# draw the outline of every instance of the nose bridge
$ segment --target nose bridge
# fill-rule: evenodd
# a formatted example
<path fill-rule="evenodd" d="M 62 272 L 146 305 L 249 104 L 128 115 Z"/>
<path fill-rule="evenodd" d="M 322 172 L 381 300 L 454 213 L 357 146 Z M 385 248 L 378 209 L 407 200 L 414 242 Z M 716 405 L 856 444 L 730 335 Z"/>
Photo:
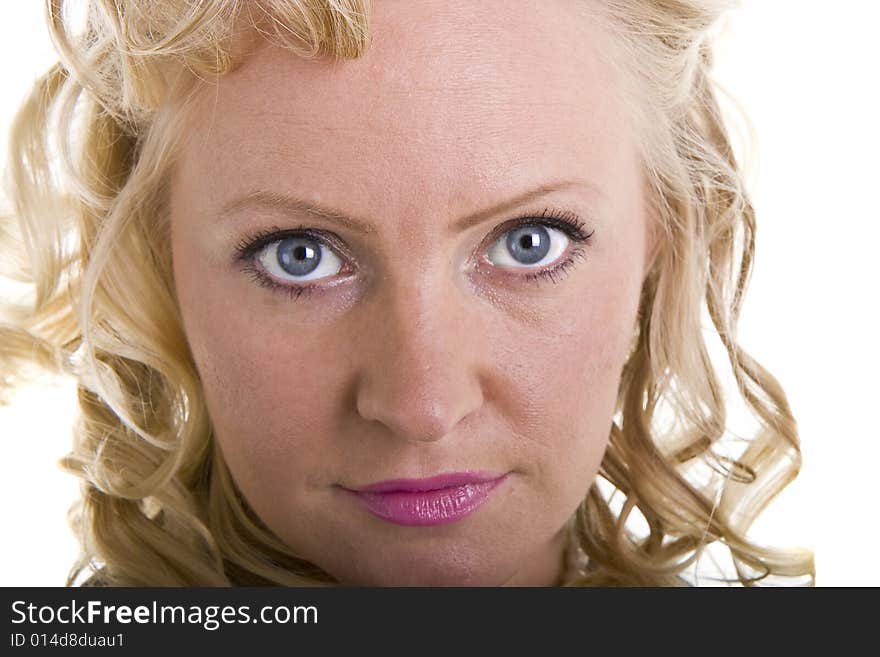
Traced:
<path fill-rule="evenodd" d="M 434 441 L 450 433 L 459 422 L 482 404 L 477 358 L 482 333 L 466 307 L 464 296 L 459 288 L 439 276 L 428 275 L 423 272 L 422 276 L 398 279 L 376 294 L 369 335 L 365 340 L 365 367 L 357 397 L 358 412 L 366 419 L 380 422 L 401 438 L 413 441 Z"/>

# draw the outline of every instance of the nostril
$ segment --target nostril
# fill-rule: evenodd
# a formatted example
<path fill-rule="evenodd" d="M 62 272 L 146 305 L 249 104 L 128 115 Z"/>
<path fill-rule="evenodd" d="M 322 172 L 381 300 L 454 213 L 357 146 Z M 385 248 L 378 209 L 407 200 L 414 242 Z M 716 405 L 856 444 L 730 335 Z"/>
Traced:
<path fill-rule="evenodd" d="M 399 387 L 391 386 L 384 388 L 377 382 L 362 384 L 357 396 L 357 412 L 364 420 L 381 423 L 391 434 L 408 441 L 425 443 L 435 442 L 452 433 L 462 420 L 482 405 L 482 396 L 477 385 L 444 386 L 442 390 L 437 388 L 429 395 L 413 387 Z"/>
<path fill-rule="evenodd" d="M 404 439 L 417 442 L 435 442 L 452 431 L 458 420 L 453 414 L 439 411 L 435 404 L 421 412 L 418 407 L 406 402 L 403 398 L 379 403 L 371 402 L 363 405 L 361 415 L 366 419 L 381 423 L 395 435 Z"/>

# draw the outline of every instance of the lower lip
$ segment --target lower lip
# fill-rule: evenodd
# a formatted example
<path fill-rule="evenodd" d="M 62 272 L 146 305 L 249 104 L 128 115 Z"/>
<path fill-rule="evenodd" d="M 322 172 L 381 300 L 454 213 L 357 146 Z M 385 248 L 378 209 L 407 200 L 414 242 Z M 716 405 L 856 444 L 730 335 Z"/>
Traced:
<path fill-rule="evenodd" d="M 436 490 L 415 492 L 394 491 L 390 492 L 369 492 L 351 491 L 364 505 L 369 512 L 382 519 L 399 525 L 412 526 L 434 526 L 455 522 L 473 513 L 487 500 L 490 494 L 506 477 L 506 475 L 497 479 L 484 482 L 464 484 Z"/>

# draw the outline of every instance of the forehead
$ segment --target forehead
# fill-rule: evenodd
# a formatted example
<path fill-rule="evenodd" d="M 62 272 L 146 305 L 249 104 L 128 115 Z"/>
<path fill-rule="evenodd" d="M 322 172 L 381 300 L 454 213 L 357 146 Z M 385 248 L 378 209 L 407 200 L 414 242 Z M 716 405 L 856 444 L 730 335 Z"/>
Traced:
<path fill-rule="evenodd" d="M 222 199 L 259 188 L 304 193 L 317 202 L 355 197 L 367 214 L 388 206 L 405 213 L 429 204 L 433 208 L 472 207 L 544 182 L 581 176 L 599 181 L 613 177 L 626 132 L 610 71 L 601 61 L 603 32 L 580 2 L 441 1 L 409 0 L 402 2 L 374 2 L 371 17 L 371 46 L 359 60 L 305 60 L 282 48 L 263 45 L 245 59 L 241 66 L 202 92 L 197 126 L 181 162 L 189 180 L 198 180 L 206 199 Z"/>

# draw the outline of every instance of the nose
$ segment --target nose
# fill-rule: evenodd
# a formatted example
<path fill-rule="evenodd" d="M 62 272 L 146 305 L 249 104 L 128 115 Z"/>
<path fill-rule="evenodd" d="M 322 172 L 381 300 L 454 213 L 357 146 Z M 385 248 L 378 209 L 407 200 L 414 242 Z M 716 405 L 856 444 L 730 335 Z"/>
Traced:
<path fill-rule="evenodd" d="M 356 396 L 358 414 L 366 420 L 380 423 L 397 437 L 412 442 L 434 442 L 450 434 L 462 420 L 481 407 L 483 402 L 479 357 L 487 351 L 480 345 L 484 332 L 479 326 L 479 318 L 472 307 L 468 307 L 463 294 L 453 286 L 410 284 L 377 294 L 369 311 L 370 321 L 359 341 L 362 351 L 358 356 L 362 367 Z"/>

